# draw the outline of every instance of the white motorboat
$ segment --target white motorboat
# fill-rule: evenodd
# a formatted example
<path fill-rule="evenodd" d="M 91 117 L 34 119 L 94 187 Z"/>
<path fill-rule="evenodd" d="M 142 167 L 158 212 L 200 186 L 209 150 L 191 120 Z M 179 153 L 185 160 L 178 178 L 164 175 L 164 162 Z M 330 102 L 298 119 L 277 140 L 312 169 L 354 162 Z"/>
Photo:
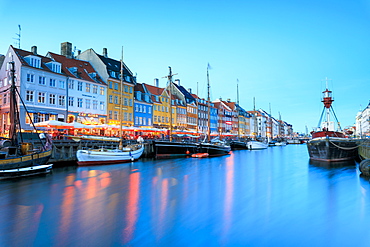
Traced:
<path fill-rule="evenodd" d="M 281 142 L 277 142 L 276 141 L 275 146 L 286 146 L 287 144 L 287 143 L 283 141 Z"/>
<path fill-rule="evenodd" d="M 144 144 L 135 144 L 137 145 L 133 145 L 120 149 L 106 149 L 102 148 L 98 149 L 78 150 L 76 154 L 78 160 L 77 164 L 81 166 L 88 165 L 97 165 L 112 164 L 128 162 L 132 162 L 140 158 L 143 153 L 144 149 Z"/>
<path fill-rule="evenodd" d="M 247 143 L 247 148 L 250 150 L 255 150 L 266 149 L 268 147 L 268 143 L 257 141 L 250 141 L 248 142 Z"/>

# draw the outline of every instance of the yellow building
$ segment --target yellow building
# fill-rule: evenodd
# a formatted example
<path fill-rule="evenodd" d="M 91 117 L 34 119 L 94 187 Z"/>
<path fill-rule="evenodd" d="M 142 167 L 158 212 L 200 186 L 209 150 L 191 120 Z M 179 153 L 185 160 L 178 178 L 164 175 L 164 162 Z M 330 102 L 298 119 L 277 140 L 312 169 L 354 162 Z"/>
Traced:
<path fill-rule="evenodd" d="M 110 125 L 119 125 L 121 119 L 123 126 L 133 126 L 134 122 L 133 116 L 134 110 L 134 86 L 136 82 L 136 79 L 133 74 L 125 64 L 119 60 L 116 60 L 108 57 L 108 53 L 106 47 L 103 50 L 103 55 L 99 55 L 92 49 L 88 49 L 77 56 L 78 59 L 89 61 L 98 73 L 98 75 L 108 85 L 107 90 L 107 123 Z M 120 106 L 122 106 L 122 115 L 121 113 Z"/>
<path fill-rule="evenodd" d="M 170 108 L 170 101 L 168 91 L 163 88 L 161 88 L 143 83 L 143 85 L 150 93 L 152 97 L 153 105 L 153 127 L 170 129 L 169 128 L 170 124 L 170 115 L 171 117 Z M 175 110 L 173 116 L 172 114 L 172 119 L 176 119 L 176 112 Z"/>

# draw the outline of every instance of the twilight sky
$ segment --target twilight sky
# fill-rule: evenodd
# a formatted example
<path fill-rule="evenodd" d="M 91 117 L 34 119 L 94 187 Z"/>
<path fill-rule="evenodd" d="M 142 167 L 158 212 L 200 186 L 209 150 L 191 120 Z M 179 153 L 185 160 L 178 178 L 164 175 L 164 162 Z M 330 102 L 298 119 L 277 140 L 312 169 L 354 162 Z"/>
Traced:
<path fill-rule="evenodd" d="M 213 100 L 218 98 L 236 100 L 237 78 L 239 81 L 239 92 L 240 104 L 247 110 L 253 110 L 253 97 L 256 97 L 256 108 L 262 108 L 268 112 L 270 104 L 273 117 L 280 118 L 293 125 L 294 131 L 305 132 L 307 127 L 310 132 L 318 123 L 323 106 L 321 102 L 321 93 L 325 88 L 325 78 L 329 77 L 329 88 L 333 91 L 334 101 L 333 106 L 342 127 L 353 125 L 357 111 L 366 107 L 370 99 L 370 0 L 355 0 L 351 1 L 335 0 L 274 0 L 184 1 L 167 0 L 105 1 L 87 0 L 76 1 L 66 0 L 59 2 L 18 0 L 20 1 L 0 0 L 0 54 L 6 53 L 10 44 L 18 47 L 15 39 L 19 23 L 21 27 L 21 49 L 30 50 L 31 46 L 37 45 L 39 54 L 44 55 L 49 51 L 60 54 L 60 43 L 68 41 L 78 50 L 93 49 L 101 55 L 103 48 L 107 48 L 109 57 L 120 60 L 123 45 L 125 63 L 137 75 L 138 81 L 153 84 L 154 78 L 159 78 L 161 87 L 165 87 L 169 65 L 185 88 L 190 88 L 201 97 L 206 98 L 206 70 L 208 62 L 212 68 L 210 72 L 211 96 Z"/>

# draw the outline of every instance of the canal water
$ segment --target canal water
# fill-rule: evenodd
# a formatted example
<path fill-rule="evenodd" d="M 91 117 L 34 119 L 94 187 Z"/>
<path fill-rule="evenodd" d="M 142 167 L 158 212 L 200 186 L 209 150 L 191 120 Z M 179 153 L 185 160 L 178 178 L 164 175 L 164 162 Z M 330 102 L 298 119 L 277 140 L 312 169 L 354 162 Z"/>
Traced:
<path fill-rule="evenodd" d="M 86 167 L 65 167 L 55 168 L 52 174 L 48 175 L 4 181 L 0 181 L 0 246 L 370 246 L 370 185 L 368 180 L 361 177 L 356 163 L 346 163 L 333 166 L 309 162 L 306 144 L 281 147 L 271 147 L 265 150 L 249 150 L 234 151 L 228 156 L 202 159 L 188 158 L 165 160 L 143 160 L 133 163 Z"/>

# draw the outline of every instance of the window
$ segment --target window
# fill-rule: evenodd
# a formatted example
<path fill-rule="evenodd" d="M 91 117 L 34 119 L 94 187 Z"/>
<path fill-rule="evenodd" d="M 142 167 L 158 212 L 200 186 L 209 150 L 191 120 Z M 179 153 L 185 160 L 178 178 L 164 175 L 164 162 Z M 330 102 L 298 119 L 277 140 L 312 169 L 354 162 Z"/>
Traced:
<path fill-rule="evenodd" d="M 32 74 L 27 74 L 27 82 L 29 82 L 33 83 L 34 81 L 34 75 Z"/>
<path fill-rule="evenodd" d="M 162 115 L 162 122 L 165 122 L 165 119 Z"/>
<path fill-rule="evenodd" d="M 132 87 L 129 87 L 129 93 L 132 93 Z"/>
<path fill-rule="evenodd" d="M 78 91 L 82 91 L 82 87 L 83 83 L 79 81 L 78 80 L 77 89 Z"/>
<path fill-rule="evenodd" d="M 142 117 L 139 117 L 139 124 L 142 125 Z"/>
<path fill-rule="evenodd" d="M 114 83 L 114 90 L 118 90 L 118 83 Z"/>
<path fill-rule="evenodd" d="M 86 99 L 85 103 L 86 101 L 86 109 L 90 109 L 91 101 L 90 99 Z"/>
<path fill-rule="evenodd" d="M 162 104 L 162 112 L 164 112 L 164 106 Z"/>
<path fill-rule="evenodd" d="M 112 119 L 112 111 L 110 110 L 108 114 L 108 118 L 111 119 Z"/>
<path fill-rule="evenodd" d="M 81 108 L 83 105 L 83 99 L 82 98 L 78 98 L 77 104 L 78 105 L 76 106 Z"/>
<path fill-rule="evenodd" d="M 95 109 L 96 110 L 98 106 L 98 101 L 97 100 L 93 100 L 93 109 Z"/>
<path fill-rule="evenodd" d="M 114 120 L 118 120 L 118 112 L 116 111 L 114 111 Z"/>
<path fill-rule="evenodd" d="M 166 117 L 166 123 L 168 123 L 168 117 Z"/>
<path fill-rule="evenodd" d="M 39 79 L 39 85 L 46 85 L 45 78 L 46 77 L 40 76 Z"/>
<path fill-rule="evenodd" d="M 114 96 L 114 104 L 118 104 L 118 96 Z"/>
<path fill-rule="evenodd" d="M 144 104 L 143 109 L 143 113 L 146 113 L 146 106 Z"/>
<path fill-rule="evenodd" d="M 138 112 L 138 105 L 135 105 L 135 112 Z"/>
<path fill-rule="evenodd" d="M 103 101 L 101 101 L 100 104 L 100 110 L 104 111 L 105 109 L 105 105 Z"/>
<path fill-rule="evenodd" d="M 112 87 L 112 83 L 113 82 L 109 81 L 109 89 L 110 89 L 114 88 Z"/>
<path fill-rule="evenodd" d="M 154 122 L 157 122 L 157 116 L 154 116 Z"/>
<path fill-rule="evenodd" d="M 132 121 L 132 113 L 129 113 L 129 121 Z"/>
<path fill-rule="evenodd" d="M 90 83 L 86 83 L 86 92 L 90 93 L 91 88 L 91 84 Z"/>
<path fill-rule="evenodd" d="M 70 97 L 69 95 L 68 100 L 68 106 L 74 106 L 74 97 Z"/>
<path fill-rule="evenodd" d="M 126 85 L 124 85 L 124 92 L 128 93 L 128 86 Z"/>
<path fill-rule="evenodd" d="M 124 112 L 124 121 L 127 121 L 128 119 L 128 117 L 127 112 Z"/>
<path fill-rule="evenodd" d="M 97 85 L 93 85 L 93 94 L 97 94 L 98 92 L 98 86 Z"/>
<path fill-rule="evenodd" d="M 129 99 L 129 106 L 132 106 L 132 99 Z"/>
<path fill-rule="evenodd" d="M 105 89 L 104 91 L 104 87 L 101 86 L 100 89 L 100 95 L 104 95 Z"/>
<path fill-rule="evenodd" d="M 68 89 L 74 89 L 74 80 L 69 80 L 68 87 Z"/>
<path fill-rule="evenodd" d="M 109 103 L 113 103 L 113 96 L 111 95 L 109 95 Z"/>
<path fill-rule="evenodd" d="M 40 103 L 44 104 L 45 102 L 45 93 L 43 92 L 39 92 L 38 95 L 38 103 Z"/>
<path fill-rule="evenodd" d="M 152 125 L 151 120 L 152 119 L 148 118 L 148 124 L 149 126 Z"/>
<path fill-rule="evenodd" d="M 124 98 L 124 105 L 127 106 L 128 105 L 127 102 L 128 104 L 128 99 L 126 98 Z"/>
<path fill-rule="evenodd" d="M 50 79 L 50 81 L 49 86 L 52 87 L 56 87 L 56 80 L 54 79 Z"/>
<path fill-rule="evenodd" d="M 148 109 L 148 113 L 151 114 L 151 107 L 149 105 Z"/>
<path fill-rule="evenodd" d="M 64 89 L 65 89 L 65 81 L 59 81 L 59 85 L 58 83 L 59 88 Z"/>
<path fill-rule="evenodd" d="M 27 90 L 26 93 L 26 101 L 29 102 L 33 102 L 34 100 L 34 91 L 30 90 Z"/>
<path fill-rule="evenodd" d="M 54 94 L 49 94 L 49 104 L 51 105 L 55 105 L 56 103 L 56 95 Z"/>
<path fill-rule="evenodd" d="M 6 105 L 7 103 L 7 94 L 6 92 L 3 96 L 3 105 Z"/>
<path fill-rule="evenodd" d="M 64 95 L 60 95 L 58 98 L 59 100 L 58 104 L 59 102 L 59 106 L 65 106 L 65 96 Z"/>

